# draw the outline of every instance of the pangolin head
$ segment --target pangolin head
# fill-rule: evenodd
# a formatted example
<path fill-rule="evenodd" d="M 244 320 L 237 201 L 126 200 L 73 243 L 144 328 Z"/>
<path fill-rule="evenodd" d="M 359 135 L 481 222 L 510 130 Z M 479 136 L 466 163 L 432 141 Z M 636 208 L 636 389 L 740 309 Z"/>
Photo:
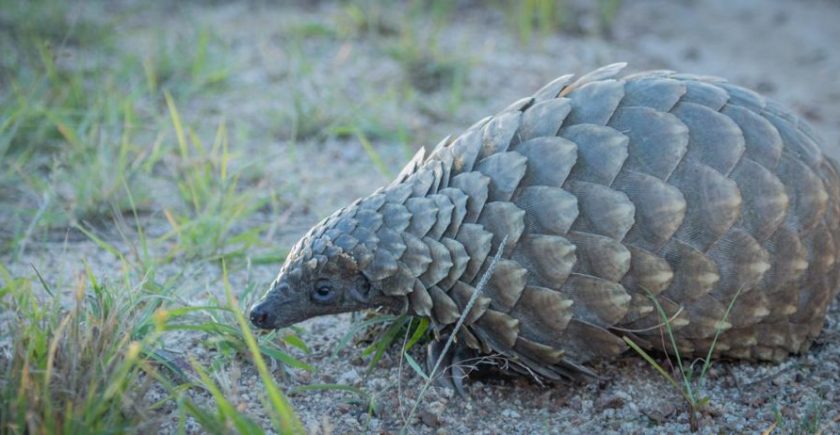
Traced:
<path fill-rule="evenodd" d="M 262 298 L 251 308 L 250 319 L 255 326 L 265 329 L 276 329 L 288 326 L 316 316 L 354 311 L 381 306 L 399 308 L 405 299 L 384 294 L 377 282 L 372 282 L 369 276 L 370 264 L 376 261 L 375 251 L 385 249 L 374 234 L 375 228 L 364 227 L 381 225 L 381 220 L 369 219 L 370 210 L 359 210 L 359 200 L 352 205 L 337 211 L 312 228 L 294 245 L 278 275 Z"/>

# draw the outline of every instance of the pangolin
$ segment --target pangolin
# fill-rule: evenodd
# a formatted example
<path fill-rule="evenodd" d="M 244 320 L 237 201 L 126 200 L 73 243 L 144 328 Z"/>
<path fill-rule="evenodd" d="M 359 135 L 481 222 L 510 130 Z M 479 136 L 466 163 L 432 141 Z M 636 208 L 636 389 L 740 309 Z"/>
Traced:
<path fill-rule="evenodd" d="M 293 248 L 266 295 L 250 311 L 251 322 L 261 328 L 280 328 L 315 316 L 379 307 L 426 317 L 443 338 L 452 330 L 486 273 L 489 278 L 456 333 L 457 345 L 480 354 L 496 354 L 523 370 L 555 381 L 597 375 L 588 363 L 620 354 L 627 349 L 623 336 L 649 348 L 661 343 L 663 319 L 669 322 L 682 356 L 706 356 L 712 346 L 715 357 L 776 361 L 807 350 L 822 328 L 827 310 L 838 289 L 840 234 L 840 180 L 836 163 L 822 153 L 815 133 L 789 111 L 749 90 L 712 77 L 655 71 L 617 77 L 625 64 L 613 64 L 581 76 L 564 75 L 493 116 L 485 118 L 454 138 L 446 138 L 427 155 L 422 147 L 391 184 L 333 213 L 308 231 Z M 501 258 L 488 270 L 496 252 Z"/>

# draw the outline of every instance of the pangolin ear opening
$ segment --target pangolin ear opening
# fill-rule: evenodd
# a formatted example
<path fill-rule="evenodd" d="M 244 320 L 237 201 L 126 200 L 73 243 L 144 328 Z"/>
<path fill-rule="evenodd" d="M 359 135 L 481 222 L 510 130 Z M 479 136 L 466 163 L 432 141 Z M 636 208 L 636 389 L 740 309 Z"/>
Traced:
<path fill-rule="evenodd" d="M 346 253 L 339 253 L 332 263 L 343 280 L 349 284 L 347 291 L 350 297 L 355 301 L 362 304 L 369 304 L 371 295 L 371 286 L 369 281 L 358 269 L 357 263 L 353 257 Z"/>
<path fill-rule="evenodd" d="M 362 273 L 358 273 L 351 286 L 348 290 L 351 298 L 360 303 L 365 304 L 369 304 L 371 295 L 371 285 L 367 278 Z"/>

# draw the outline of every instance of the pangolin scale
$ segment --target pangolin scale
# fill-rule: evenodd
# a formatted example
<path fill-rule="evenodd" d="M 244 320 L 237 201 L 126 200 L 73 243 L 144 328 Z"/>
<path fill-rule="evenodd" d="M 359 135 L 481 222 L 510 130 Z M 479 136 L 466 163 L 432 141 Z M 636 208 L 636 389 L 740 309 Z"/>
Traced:
<path fill-rule="evenodd" d="M 649 348 L 660 344 L 663 318 L 652 298 L 664 309 L 682 355 L 705 357 L 719 328 L 714 356 L 775 361 L 806 350 L 822 328 L 827 308 L 839 289 L 837 255 L 840 244 L 840 183 L 836 163 L 823 154 L 810 128 L 783 108 L 753 92 L 718 78 L 656 71 L 617 77 L 624 64 L 613 64 L 580 77 L 563 76 L 493 116 L 485 118 L 454 138 L 445 139 L 426 156 L 422 148 L 391 184 L 339 210 L 312 228 L 294 247 L 265 297 L 252 310 L 251 319 L 258 327 L 278 328 L 318 315 L 382 306 L 429 318 L 438 331 L 445 333 L 457 322 L 497 249 L 502 257 L 457 335 L 459 343 L 481 353 L 495 353 L 530 371 L 551 379 L 573 378 L 590 370 L 586 363 L 625 351 L 624 335 Z"/>

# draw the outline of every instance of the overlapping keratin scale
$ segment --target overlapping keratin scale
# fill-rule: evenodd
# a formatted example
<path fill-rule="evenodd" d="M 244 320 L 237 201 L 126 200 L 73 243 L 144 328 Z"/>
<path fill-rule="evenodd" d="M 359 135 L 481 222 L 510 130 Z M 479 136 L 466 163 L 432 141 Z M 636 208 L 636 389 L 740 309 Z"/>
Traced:
<path fill-rule="evenodd" d="M 496 351 L 542 375 L 557 378 L 588 371 L 579 364 L 625 350 L 621 335 L 630 334 L 643 344 L 656 346 L 662 319 L 649 298 L 654 296 L 670 318 L 681 351 L 704 356 L 718 330 L 722 330 L 716 353 L 732 357 L 774 359 L 805 348 L 818 332 L 829 300 L 837 291 L 840 239 L 840 186 L 836 166 L 821 154 L 812 134 L 788 113 L 754 93 L 720 80 L 662 71 L 615 78 L 622 65 L 615 64 L 577 79 L 565 76 L 471 127 L 462 135 L 442 141 L 427 158 L 420 152 L 391 185 L 335 220 L 334 245 L 353 254 L 365 274 L 392 295 L 407 295 L 415 313 L 430 316 L 441 329 L 456 322 L 501 242 L 507 236 L 501 259 L 459 336 L 471 348 Z M 408 235 L 397 239 L 391 230 Z M 730 319 L 723 319 L 731 302 Z"/>

